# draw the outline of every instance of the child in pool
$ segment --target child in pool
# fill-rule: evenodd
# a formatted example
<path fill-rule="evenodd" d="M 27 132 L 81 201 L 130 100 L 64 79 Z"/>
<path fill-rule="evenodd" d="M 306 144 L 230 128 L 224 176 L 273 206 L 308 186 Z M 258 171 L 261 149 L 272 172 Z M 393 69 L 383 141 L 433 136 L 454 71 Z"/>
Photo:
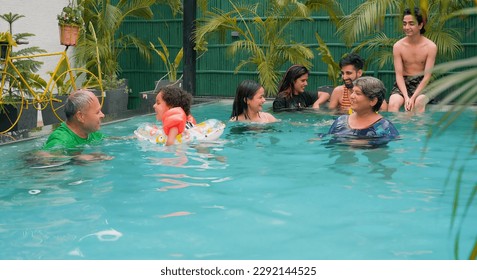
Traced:
<path fill-rule="evenodd" d="M 161 122 L 162 120 L 164 132 L 167 136 L 166 146 L 174 144 L 177 135 L 181 134 L 186 129 L 193 127 L 197 123 L 189 111 L 192 103 L 192 95 L 178 87 L 163 87 L 156 96 L 156 102 L 153 106 L 156 113 L 156 119 Z"/>

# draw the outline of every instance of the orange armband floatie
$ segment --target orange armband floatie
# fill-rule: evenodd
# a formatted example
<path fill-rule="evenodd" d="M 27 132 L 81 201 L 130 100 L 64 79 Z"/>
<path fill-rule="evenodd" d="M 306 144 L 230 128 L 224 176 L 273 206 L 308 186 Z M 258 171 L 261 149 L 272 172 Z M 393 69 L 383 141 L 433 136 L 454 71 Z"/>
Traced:
<path fill-rule="evenodd" d="M 172 128 L 176 127 L 178 130 L 178 134 L 180 134 L 184 131 L 187 118 L 187 117 L 183 109 L 179 107 L 174 107 L 164 113 L 162 120 L 163 124 L 163 128 L 166 135 L 168 135 L 171 128 Z"/>

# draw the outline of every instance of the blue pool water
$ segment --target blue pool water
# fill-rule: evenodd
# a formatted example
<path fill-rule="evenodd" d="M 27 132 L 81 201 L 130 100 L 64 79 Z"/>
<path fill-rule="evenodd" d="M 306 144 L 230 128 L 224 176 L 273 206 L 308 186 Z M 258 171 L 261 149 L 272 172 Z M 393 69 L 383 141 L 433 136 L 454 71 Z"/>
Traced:
<path fill-rule="evenodd" d="M 326 137 L 319 139 L 319 133 L 326 133 L 335 116 L 317 112 L 303 112 L 275 114 L 282 122 L 269 125 L 244 125 L 229 123 L 220 141 L 196 146 L 161 147 L 135 140 L 111 140 L 99 147 L 87 147 L 85 152 L 100 152 L 113 156 L 113 160 L 86 164 L 68 164 L 46 168 L 44 162 L 35 161 L 30 155 L 44 143 L 46 138 L 0 146 L 0 259 L 205 259 L 340 259 L 355 260 L 394 259 L 455 259 L 455 235 L 460 234 L 457 258 L 467 258 L 476 239 L 477 209 L 475 201 L 466 210 L 465 206 L 475 184 L 477 160 L 472 154 L 471 138 L 475 112 L 468 110 L 440 137 L 433 138 L 426 145 L 426 132 L 442 113 L 427 113 L 421 116 L 410 116 L 404 113 L 386 115 L 400 131 L 401 139 L 375 149 L 359 149 L 346 146 L 328 146 Z M 229 101 L 192 107 L 192 111 L 198 122 L 213 117 L 227 122 L 232 107 Z M 140 123 L 153 121 L 155 116 L 149 115 L 103 126 L 102 131 L 111 136 L 129 136 Z M 464 165 L 454 221 L 451 226 L 458 174 L 449 170 L 457 170 Z"/>

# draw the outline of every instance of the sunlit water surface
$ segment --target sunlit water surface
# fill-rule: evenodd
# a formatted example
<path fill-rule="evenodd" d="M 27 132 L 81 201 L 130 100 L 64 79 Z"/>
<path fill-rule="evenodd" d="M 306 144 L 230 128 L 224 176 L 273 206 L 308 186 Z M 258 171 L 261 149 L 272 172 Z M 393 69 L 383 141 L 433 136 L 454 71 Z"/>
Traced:
<path fill-rule="evenodd" d="M 230 101 L 194 106 L 192 111 L 198 122 L 214 117 L 227 123 L 227 128 L 219 141 L 205 144 L 163 147 L 135 140 L 110 140 L 99 146 L 86 148 L 84 152 L 100 152 L 115 157 L 109 161 L 81 164 L 68 163 L 45 168 L 45 162 L 32 160 L 31 154 L 40 148 L 46 138 L 0 146 L 0 259 L 332 259 L 442 259 L 467 258 L 475 240 L 477 224 L 477 206 L 465 207 L 475 183 L 477 160 L 471 154 L 472 125 L 475 120 L 475 111 L 468 111 L 440 137 L 433 138 L 426 144 L 428 129 L 443 113 L 413 116 L 403 113 L 386 115 L 400 131 L 401 139 L 379 148 L 369 149 L 327 145 L 328 138 L 318 136 L 326 132 L 336 116 L 315 112 L 303 112 L 274 114 L 283 121 L 269 125 L 241 125 L 227 122 L 231 109 Z M 102 126 L 103 133 L 113 136 L 129 136 L 140 123 L 154 121 L 154 116 L 150 115 Z M 456 209 L 454 208 L 458 170 L 463 167 Z M 458 254 L 454 253 L 456 234 L 460 233 Z"/>

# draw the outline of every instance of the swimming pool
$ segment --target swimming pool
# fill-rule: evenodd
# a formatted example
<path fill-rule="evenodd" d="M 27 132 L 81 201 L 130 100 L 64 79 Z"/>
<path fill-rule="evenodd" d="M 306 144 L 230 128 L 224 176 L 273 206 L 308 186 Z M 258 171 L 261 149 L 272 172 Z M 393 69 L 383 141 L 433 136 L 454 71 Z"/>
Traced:
<path fill-rule="evenodd" d="M 474 203 L 464 215 L 464 207 L 475 183 L 476 159 L 471 154 L 472 146 L 469 139 L 476 112 L 468 110 L 445 134 L 425 144 L 428 128 L 442 113 L 411 116 L 404 114 L 385 114 L 401 132 L 401 139 L 377 149 L 358 149 L 347 146 L 330 146 L 316 135 L 326 132 L 335 117 L 319 112 L 304 112 L 275 114 L 283 122 L 269 125 L 244 125 L 228 123 L 220 141 L 198 146 L 161 147 L 134 140 L 112 140 L 99 147 L 87 147 L 85 152 L 99 151 L 114 156 L 114 160 L 87 164 L 68 164 L 47 168 L 28 159 L 31 152 L 41 147 L 46 138 L 1 146 L 0 211 L 0 259 L 205 259 L 330 259 L 343 260 L 406 259 L 453 259 L 455 234 L 460 231 L 459 258 L 467 258 L 476 239 L 477 209 Z M 215 118 L 227 121 L 231 108 L 230 100 L 192 107 L 192 112 L 198 121 Z M 140 123 L 153 121 L 154 117 L 149 114 L 102 127 L 106 134 L 117 136 L 130 135 Z M 461 181 L 459 201 L 453 228 L 451 222 L 455 192 L 456 172 L 448 173 L 454 159 L 454 169 L 466 165 Z"/>

